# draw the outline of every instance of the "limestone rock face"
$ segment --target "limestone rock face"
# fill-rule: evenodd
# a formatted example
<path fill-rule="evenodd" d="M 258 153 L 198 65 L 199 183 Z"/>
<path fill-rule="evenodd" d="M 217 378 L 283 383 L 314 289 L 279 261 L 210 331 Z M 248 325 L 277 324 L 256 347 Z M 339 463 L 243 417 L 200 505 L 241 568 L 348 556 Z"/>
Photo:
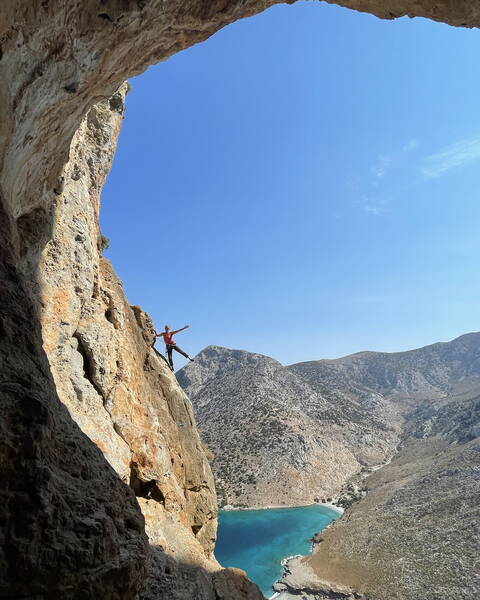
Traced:
<path fill-rule="evenodd" d="M 132 489 L 121 480 L 101 451 L 77 424 L 59 397 L 42 344 L 39 293 L 34 265 L 39 262 L 27 253 L 39 252 L 35 242 L 44 238 L 42 230 L 52 217 L 43 209 L 35 212 L 34 217 L 18 222 L 17 226 L 27 237 L 19 240 L 16 226 L 9 216 L 3 198 L 0 213 L 0 271 L 1 275 L 0 330 L 0 351 L 1 437 L 0 462 L 2 484 L 0 493 L 1 503 L 0 595 L 4 598 L 30 597 L 45 598 L 134 598 L 144 578 L 148 547 L 144 521 Z M 67 318 L 66 304 L 70 290 L 60 287 L 56 296 L 58 319 Z"/>
<path fill-rule="evenodd" d="M 193 527 L 207 557 L 211 556 L 216 535 L 216 501 L 212 474 L 198 435 L 190 403 L 176 383 L 174 375 L 151 346 L 154 339 L 151 319 L 138 307 L 130 307 L 124 296 L 122 286 L 108 262 L 100 256 L 100 232 L 98 227 L 99 193 L 110 166 L 122 117 L 125 85 L 113 98 L 90 109 L 73 139 L 69 160 L 63 172 L 64 185 L 62 193 L 58 195 L 52 239 L 47 243 L 40 262 L 41 321 L 45 348 L 60 398 L 81 428 L 97 445 L 124 482 L 131 485 L 137 496 L 155 499 L 192 533 Z"/>
<path fill-rule="evenodd" d="M 123 114 L 126 84 L 111 99 L 98 104 L 90 110 L 73 138 L 69 159 L 62 173 L 62 188 L 57 195 L 51 237 L 40 256 L 37 292 L 41 307 L 40 319 L 45 350 L 60 399 L 82 431 L 94 442 L 123 482 L 131 487 L 139 502 L 151 546 L 147 576 L 141 587 L 140 598 L 162 598 L 158 586 L 162 588 L 166 598 L 185 598 L 201 593 L 206 598 L 214 598 L 216 592 L 219 567 L 213 556 L 216 533 L 217 504 L 211 469 L 197 431 L 191 405 L 162 356 L 151 347 L 154 339 L 152 319 L 138 307 L 128 305 L 120 282 L 108 261 L 101 256 L 101 234 L 98 227 L 99 193 L 110 167 Z M 189 571 L 189 584 L 168 585 L 171 577 L 165 578 L 165 572 L 174 570 L 183 582 L 182 569 Z M 245 598 L 258 597 L 258 589 L 250 582 L 238 577 L 239 585 L 250 591 Z M 23 267 L 26 274 L 31 264 L 26 260 Z"/>

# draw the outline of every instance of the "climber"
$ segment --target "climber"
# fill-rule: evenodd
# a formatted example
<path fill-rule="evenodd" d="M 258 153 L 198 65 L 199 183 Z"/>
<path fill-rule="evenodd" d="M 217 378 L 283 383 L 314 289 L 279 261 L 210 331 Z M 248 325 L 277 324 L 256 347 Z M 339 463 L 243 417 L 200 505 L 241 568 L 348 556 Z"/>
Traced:
<path fill-rule="evenodd" d="M 193 362 L 194 360 L 189 355 L 176 345 L 176 343 L 173 339 L 173 335 L 174 335 L 190 327 L 186 325 L 180 329 L 172 331 L 170 329 L 166 324 L 164 332 L 158 333 L 154 330 L 155 336 L 158 337 L 163 337 L 166 348 L 167 355 L 168 359 L 168 363 L 172 371 L 174 370 L 172 355 L 173 350 L 175 350 Z"/>

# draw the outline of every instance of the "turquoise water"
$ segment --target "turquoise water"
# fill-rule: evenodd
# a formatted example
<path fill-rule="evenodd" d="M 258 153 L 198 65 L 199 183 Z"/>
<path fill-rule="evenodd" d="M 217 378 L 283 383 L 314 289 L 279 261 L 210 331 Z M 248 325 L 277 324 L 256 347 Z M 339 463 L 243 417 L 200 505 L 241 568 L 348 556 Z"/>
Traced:
<path fill-rule="evenodd" d="M 335 510 L 319 505 L 305 507 L 236 511 L 220 511 L 219 516 L 218 536 L 215 552 L 218 561 L 225 567 L 237 567 L 246 571 L 250 579 L 257 583 L 267 598 L 273 594 L 272 585 L 282 574 L 281 560 L 292 555 L 309 553 L 311 548 L 310 538 L 340 516 Z"/>

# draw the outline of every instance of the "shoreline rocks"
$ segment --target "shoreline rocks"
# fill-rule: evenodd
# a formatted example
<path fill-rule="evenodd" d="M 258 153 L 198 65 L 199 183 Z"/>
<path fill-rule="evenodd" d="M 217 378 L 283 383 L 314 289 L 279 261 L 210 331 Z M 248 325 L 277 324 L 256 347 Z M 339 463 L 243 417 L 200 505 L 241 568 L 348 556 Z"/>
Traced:
<path fill-rule="evenodd" d="M 345 586 L 337 586 L 320 581 L 310 567 L 304 561 L 305 557 L 291 557 L 286 563 L 282 577 L 272 586 L 277 594 L 271 597 L 277 600 L 314 600 L 368 600 L 366 596 L 360 594 Z"/>

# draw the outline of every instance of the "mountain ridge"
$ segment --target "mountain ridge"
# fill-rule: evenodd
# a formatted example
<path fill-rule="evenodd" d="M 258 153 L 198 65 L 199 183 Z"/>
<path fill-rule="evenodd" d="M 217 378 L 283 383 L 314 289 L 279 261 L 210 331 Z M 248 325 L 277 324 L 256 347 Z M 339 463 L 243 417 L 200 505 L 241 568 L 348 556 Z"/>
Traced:
<path fill-rule="evenodd" d="M 328 362 L 333 362 L 342 361 L 349 358 L 374 354 L 387 356 L 408 354 L 435 347 L 452 344 L 454 342 L 458 342 L 463 339 L 480 338 L 480 331 L 474 331 L 461 334 L 450 340 L 433 342 L 416 348 L 411 348 L 406 350 L 396 351 L 368 350 L 361 350 L 347 354 L 334 358 L 323 358 L 299 361 L 292 363 L 283 363 L 279 360 L 272 357 L 266 354 L 252 351 L 244 348 L 231 348 L 227 346 L 223 346 L 218 344 L 209 344 L 197 353 L 197 356 L 211 349 L 216 350 L 226 350 L 237 353 L 244 353 L 264 357 L 276 362 L 284 367 L 288 367 L 307 363 Z"/>
<path fill-rule="evenodd" d="M 213 465 L 221 505 L 257 507 L 272 505 L 305 504 L 335 496 L 355 473 L 388 461 L 396 452 L 408 421 L 423 404 L 434 406 L 445 403 L 448 398 L 480 388 L 480 333 L 472 331 L 449 342 L 439 342 L 416 349 L 392 353 L 365 351 L 334 359 L 322 359 L 285 365 L 265 355 L 210 345 L 197 355 L 195 362 L 179 370 L 177 377 L 181 386 L 191 398 L 202 435 L 216 456 Z"/>

